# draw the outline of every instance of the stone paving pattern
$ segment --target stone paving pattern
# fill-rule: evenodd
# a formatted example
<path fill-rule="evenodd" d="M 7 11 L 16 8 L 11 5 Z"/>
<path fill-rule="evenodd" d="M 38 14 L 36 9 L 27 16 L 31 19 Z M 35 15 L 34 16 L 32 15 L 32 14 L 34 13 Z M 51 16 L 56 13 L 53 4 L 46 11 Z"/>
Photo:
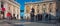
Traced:
<path fill-rule="evenodd" d="M 19 20 L 21 21 L 17 20 L 9 20 L 11 21 L 5 20 L 0 20 L 0 26 L 60 26 L 60 23 L 52 24 L 40 22 L 30 22 Z"/>

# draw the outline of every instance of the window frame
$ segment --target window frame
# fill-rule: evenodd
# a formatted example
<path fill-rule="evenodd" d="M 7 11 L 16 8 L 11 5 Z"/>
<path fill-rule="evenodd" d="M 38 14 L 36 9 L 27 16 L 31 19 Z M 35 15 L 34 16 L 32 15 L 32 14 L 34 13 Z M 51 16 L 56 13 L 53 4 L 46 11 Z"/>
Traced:
<path fill-rule="evenodd" d="M 52 14 L 53 10 L 52 12 L 53 4 L 54 3 L 50 3 L 50 8 L 49 12 L 51 12 Z"/>
<path fill-rule="evenodd" d="M 47 12 L 46 11 L 47 7 L 46 9 L 46 4 L 43 4 L 42 8 L 43 12 Z"/>

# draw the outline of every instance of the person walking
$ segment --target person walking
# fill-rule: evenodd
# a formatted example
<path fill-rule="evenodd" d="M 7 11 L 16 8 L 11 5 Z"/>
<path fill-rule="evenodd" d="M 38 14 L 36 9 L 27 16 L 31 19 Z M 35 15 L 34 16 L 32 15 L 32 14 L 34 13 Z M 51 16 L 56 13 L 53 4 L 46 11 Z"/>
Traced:
<path fill-rule="evenodd" d="M 7 15 L 7 19 L 11 20 L 11 13 L 8 12 Z"/>

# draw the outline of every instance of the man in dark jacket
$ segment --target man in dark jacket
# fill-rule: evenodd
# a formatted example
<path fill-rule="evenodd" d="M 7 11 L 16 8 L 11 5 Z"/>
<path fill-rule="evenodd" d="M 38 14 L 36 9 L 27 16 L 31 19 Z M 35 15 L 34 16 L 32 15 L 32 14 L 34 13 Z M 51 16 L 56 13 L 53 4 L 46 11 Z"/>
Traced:
<path fill-rule="evenodd" d="M 35 12 L 34 8 L 30 9 L 32 10 L 30 14 L 31 18 L 31 21 L 34 21 L 34 12 Z"/>

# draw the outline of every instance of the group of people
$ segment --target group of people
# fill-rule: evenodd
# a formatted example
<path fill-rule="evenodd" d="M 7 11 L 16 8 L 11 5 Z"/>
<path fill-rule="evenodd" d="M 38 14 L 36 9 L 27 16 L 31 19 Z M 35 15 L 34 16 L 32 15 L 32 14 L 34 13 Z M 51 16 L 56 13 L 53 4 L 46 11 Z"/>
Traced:
<path fill-rule="evenodd" d="M 35 11 L 33 7 L 31 10 L 32 10 L 30 14 L 31 18 L 31 19 L 33 22 L 35 18 L 37 22 L 38 21 L 39 21 L 43 19 L 44 17 L 44 15 L 45 15 L 45 20 L 48 20 L 48 16 L 50 15 L 46 14 L 46 15 L 44 14 L 43 16 L 43 14 L 39 14 L 39 13 L 36 15 L 34 15 Z M 50 17 L 50 18 L 51 18 L 52 17 Z"/>
<path fill-rule="evenodd" d="M 16 18 L 13 14 L 13 18 L 10 12 L 9 11 L 6 15 L 7 16 L 6 18 L 4 17 L 5 15 L 1 14 L 0 15 L 0 19 L 10 19 L 8 20 L 16 19 Z"/>
<path fill-rule="evenodd" d="M 38 14 L 34 17 L 36 17 L 36 20 L 41 21 L 42 19 L 42 14 Z"/>
<path fill-rule="evenodd" d="M 14 14 L 12 18 L 11 12 L 10 14 L 8 11 L 7 15 L 7 19 L 12 20 L 12 19 L 16 19 L 15 15 Z"/>
<path fill-rule="evenodd" d="M 38 19 L 38 21 L 41 20 L 42 20 L 42 14 L 40 14 L 34 15 L 35 11 L 33 7 L 31 10 L 32 10 L 30 14 L 31 18 L 31 21 L 34 21 L 35 18 L 37 22 Z"/>
<path fill-rule="evenodd" d="M 38 21 L 42 21 L 44 17 L 45 22 L 46 21 L 47 21 L 51 19 L 51 17 L 49 18 L 48 16 L 50 15 L 46 14 L 45 17 L 41 14 L 36 14 L 38 15 L 31 14 L 30 17 L 31 15 L 31 20 L 35 21 L 33 20 Z"/>

